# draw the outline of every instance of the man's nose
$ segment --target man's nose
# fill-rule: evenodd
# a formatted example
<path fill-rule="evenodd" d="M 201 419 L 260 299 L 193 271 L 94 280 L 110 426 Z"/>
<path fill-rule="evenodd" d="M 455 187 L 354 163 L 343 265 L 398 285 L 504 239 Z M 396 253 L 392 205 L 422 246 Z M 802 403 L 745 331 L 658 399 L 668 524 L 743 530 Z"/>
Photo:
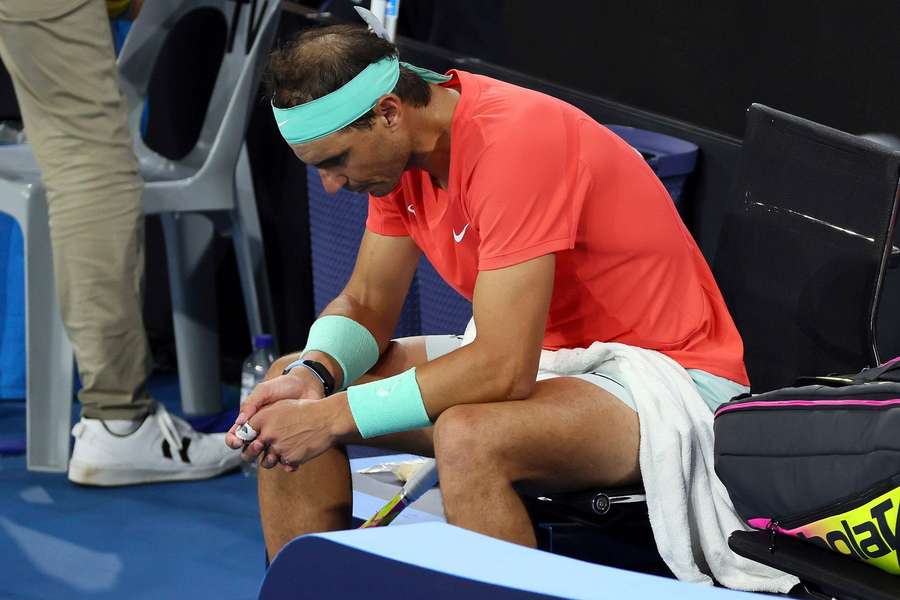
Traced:
<path fill-rule="evenodd" d="M 336 175 L 320 168 L 319 173 L 324 188 L 327 193 L 332 194 L 336 193 L 344 187 L 348 181 L 346 177 L 341 175 Z"/>

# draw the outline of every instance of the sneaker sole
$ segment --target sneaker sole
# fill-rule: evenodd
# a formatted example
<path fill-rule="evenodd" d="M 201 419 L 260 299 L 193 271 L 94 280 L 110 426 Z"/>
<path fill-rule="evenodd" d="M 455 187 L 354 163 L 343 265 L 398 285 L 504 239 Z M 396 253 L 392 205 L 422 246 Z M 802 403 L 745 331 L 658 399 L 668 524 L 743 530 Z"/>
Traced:
<path fill-rule="evenodd" d="M 240 464 L 230 465 L 226 464 L 199 468 L 194 468 L 178 471 L 168 471 L 133 469 L 118 469 L 106 467 L 100 467 L 71 461 L 68 470 L 68 479 L 74 483 L 87 486 L 110 487 L 134 485 L 149 483 L 197 480 L 208 479 L 239 468 Z"/>

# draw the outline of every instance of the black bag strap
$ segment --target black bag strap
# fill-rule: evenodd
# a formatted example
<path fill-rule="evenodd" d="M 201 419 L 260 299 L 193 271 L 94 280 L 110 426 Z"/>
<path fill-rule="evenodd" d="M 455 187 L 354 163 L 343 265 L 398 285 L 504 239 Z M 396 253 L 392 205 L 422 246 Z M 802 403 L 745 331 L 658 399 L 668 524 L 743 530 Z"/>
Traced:
<path fill-rule="evenodd" d="M 798 377 L 794 385 L 798 387 L 813 385 L 823 385 L 833 387 L 840 387 L 882 381 L 900 383 L 900 356 L 875 368 L 866 368 L 857 373 L 848 375 L 808 376 Z"/>
<path fill-rule="evenodd" d="M 876 381 L 888 381 L 900 383 L 900 356 L 878 367 L 874 368 L 864 369 L 853 377 L 855 383 L 864 383 Z"/>

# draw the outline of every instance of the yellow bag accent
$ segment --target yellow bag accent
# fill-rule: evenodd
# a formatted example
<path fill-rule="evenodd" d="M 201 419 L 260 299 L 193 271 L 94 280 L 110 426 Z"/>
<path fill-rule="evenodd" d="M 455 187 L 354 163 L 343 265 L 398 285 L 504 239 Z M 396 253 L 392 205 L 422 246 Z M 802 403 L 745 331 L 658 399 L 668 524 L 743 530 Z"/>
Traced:
<path fill-rule="evenodd" d="M 895 575 L 900 575 L 900 562 L 898 562 L 898 529 L 900 518 L 900 486 L 854 509 L 790 530 L 782 529 L 784 533 L 802 538 L 842 554 L 849 555 Z"/>

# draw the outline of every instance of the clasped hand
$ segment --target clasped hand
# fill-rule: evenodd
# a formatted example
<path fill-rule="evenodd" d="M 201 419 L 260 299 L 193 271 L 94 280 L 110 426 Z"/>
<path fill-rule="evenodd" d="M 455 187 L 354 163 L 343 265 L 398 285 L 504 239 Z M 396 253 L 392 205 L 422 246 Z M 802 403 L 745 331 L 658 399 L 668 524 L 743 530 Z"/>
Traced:
<path fill-rule="evenodd" d="M 242 458 L 249 462 L 258 461 L 263 468 L 272 468 L 280 464 L 286 472 L 293 472 L 303 463 L 314 458 L 332 447 L 347 427 L 347 419 L 352 420 L 346 400 L 346 394 L 336 394 L 323 399 L 321 384 L 289 373 L 266 381 L 258 385 L 241 406 L 241 411 L 225 438 L 225 444 L 234 449 L 242 449 Z M 247 421 L 258 435 L 252 442 L 246 443 L 235 435 L 236 429 Z"/>

